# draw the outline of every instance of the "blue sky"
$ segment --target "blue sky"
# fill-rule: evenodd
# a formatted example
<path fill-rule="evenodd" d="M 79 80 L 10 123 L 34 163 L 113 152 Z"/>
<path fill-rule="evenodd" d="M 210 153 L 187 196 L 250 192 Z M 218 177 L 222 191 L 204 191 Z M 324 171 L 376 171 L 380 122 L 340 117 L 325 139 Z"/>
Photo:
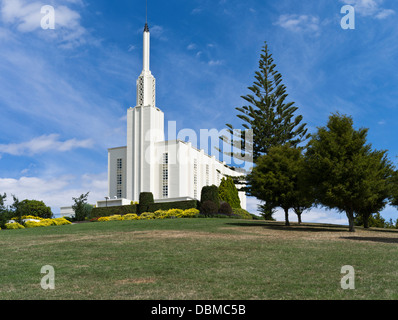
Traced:
<path fill-rule="evenodd" d="M 286 86 L 290 101 L 295 101 L 311 132 L 326 124 L 329 114 L 337 111 L 352 116 L 356 127 L 369 127 L 369 140 L 375 149 L 388 149 L 389 158 L 397 165 L 398 145 L 396 134 L 398 122 L 398 6 L 395 0 L 282 0 L 278 1 L 196 0 L 149 0 L 149 24 L 151 32 L 151 70 L 157 80 L 157 104 L 165 113 L 166 121 L 177 121 L 177 129 L 190 128 L 195 130 L 215 128 L 221 130 L 227 122 L 239 126 L 235 108 L 244 105 L 241 95 L 246 95 L 254 79 L 262 46 L 267 42 Z M 126 109 L 136 104 L 135 83 L 142 68 L 142 32 L 145 21 L 145 1 L 129 0 L 108 1 L 102 0 L 0 0 L 0 192 L 15 194 L 20 198 L 44 200 L 57 214 L 60 206 L 72 205 L 72 198 L 90 190 L 90 202 L 94 203 L 107 194 L 107 148 L 126 145 Z M 346 216 L 315 208 L 303 218 L 307 221 L 346 223 Z M 343 16 L 339 11 L 346 3 L 355 7 L 355 30 L 343 30 L 339 24 Z M 55 30 L 43 30 L 40 25 L 43 15 L 40 10 L 44 4 L 55 7 Z M 388 208 L 382 213 L 386 219 L 398 217 L 396 209 Z M 254 212 L 257 204 L 251 198 L 249 208 Z"/>

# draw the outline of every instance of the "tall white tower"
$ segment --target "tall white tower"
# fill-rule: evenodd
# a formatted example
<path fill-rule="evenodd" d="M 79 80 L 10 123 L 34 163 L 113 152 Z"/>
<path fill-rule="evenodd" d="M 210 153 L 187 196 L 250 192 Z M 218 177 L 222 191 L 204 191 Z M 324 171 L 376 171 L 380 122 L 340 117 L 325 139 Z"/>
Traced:
<path fill-rule="evenodd" d="M 159 161 L 155 146 L 157 142 L 164 141 L 164 115 L 162 111 L 156 107 L 156 81 L 149 68 L 150 62 L 150 31 L 146 22 L 143 37 L 143 66 L 142 71 L 137 81 L 137 105 L 127 111 L 127 147 L 126 198 L 138 201 L 141 192 L 153 192 L 155 199 L 160 197 L 160 193 L 153 190 L 160 190 L 159 181 Z"/>

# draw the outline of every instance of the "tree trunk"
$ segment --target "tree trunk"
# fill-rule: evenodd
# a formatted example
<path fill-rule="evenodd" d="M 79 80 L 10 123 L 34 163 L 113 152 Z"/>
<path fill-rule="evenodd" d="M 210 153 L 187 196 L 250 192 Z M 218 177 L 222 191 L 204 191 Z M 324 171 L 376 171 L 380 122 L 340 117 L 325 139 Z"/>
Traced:
<path fill-rule="evenodd" d="M 365 213 L 364 215 L 363 213 L 363 218 L 364 228 L 367 229 L 369 228 L 369 219 L 371 215 L 372 214 Z"/>
<path fill-rule="evenodd" d="M 346 214 L 349 221 L 349 232 L 355 232 L 354 219 L 354 215 L 353 211 L 346 211 Z"/>
<path fill-rule="evenodd" d="M 367 229 L 369 228 L 369 215 L 365 214 L 364 213 L 363 218 L 364 228 Z"/>
<path fill-rule="evenodd" d="M 298 216 L 298 224 L 300 225 L 302 222 L 301 217 L 301 213 L 296 215 Z"/>
<path fill-rule="evenodd" d="M 289 219 L 288 209 L 289 210 L 288 208 L 284 208 L 285 214 L 285 226 L 290 226 Z"/>

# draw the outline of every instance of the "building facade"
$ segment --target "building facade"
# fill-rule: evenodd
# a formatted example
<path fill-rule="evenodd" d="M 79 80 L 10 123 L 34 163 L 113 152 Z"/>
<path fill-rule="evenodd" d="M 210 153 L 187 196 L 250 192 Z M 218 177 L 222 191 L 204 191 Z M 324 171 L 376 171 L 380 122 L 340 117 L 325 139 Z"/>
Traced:
<path fill-rule="evenodd" d="M 155 202 L 170 201 L 177 201 L 187 199 L 200 199 L 202 187 L 209 185 L 219 185 L 223 177 L 230 176 L 239 176 L 243 174 L 237 169 L 227 166 L 225 162 L 220 162 L 213 156 L 207 155 L 204 151 L 193 147 L 191 143 L 179 140 L 165 141 L 164 128 L 164 114 L 156 105 L 156 81 L 150 70 L 150 32 L 146 23 L 143 34 L 143 69 L 137 81 L 137 97 L 136 106 L 127 110 L 127 146 L 108 149 L 108 181 L 109 199 L 105 204 L 120 203 L 120 199 L 131 201 L 138 201 L 141 192 L 153 192 Z M 242 208 L 246 208 L 246 197 L 244 192 L 239 192 Z M 105 201 L 98 201 L 97 206 L 104 206 Z"/>

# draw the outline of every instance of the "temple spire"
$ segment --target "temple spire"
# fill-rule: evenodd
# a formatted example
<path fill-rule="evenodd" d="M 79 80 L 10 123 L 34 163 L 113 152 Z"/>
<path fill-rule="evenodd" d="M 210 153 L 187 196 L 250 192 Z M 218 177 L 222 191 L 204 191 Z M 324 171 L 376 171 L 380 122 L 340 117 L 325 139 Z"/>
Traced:
<path fill-rule="evenodd" d="M 143 35 L 143 71 L 150 71 L 150 34 L 148 25 L 146 22 Z"/>

